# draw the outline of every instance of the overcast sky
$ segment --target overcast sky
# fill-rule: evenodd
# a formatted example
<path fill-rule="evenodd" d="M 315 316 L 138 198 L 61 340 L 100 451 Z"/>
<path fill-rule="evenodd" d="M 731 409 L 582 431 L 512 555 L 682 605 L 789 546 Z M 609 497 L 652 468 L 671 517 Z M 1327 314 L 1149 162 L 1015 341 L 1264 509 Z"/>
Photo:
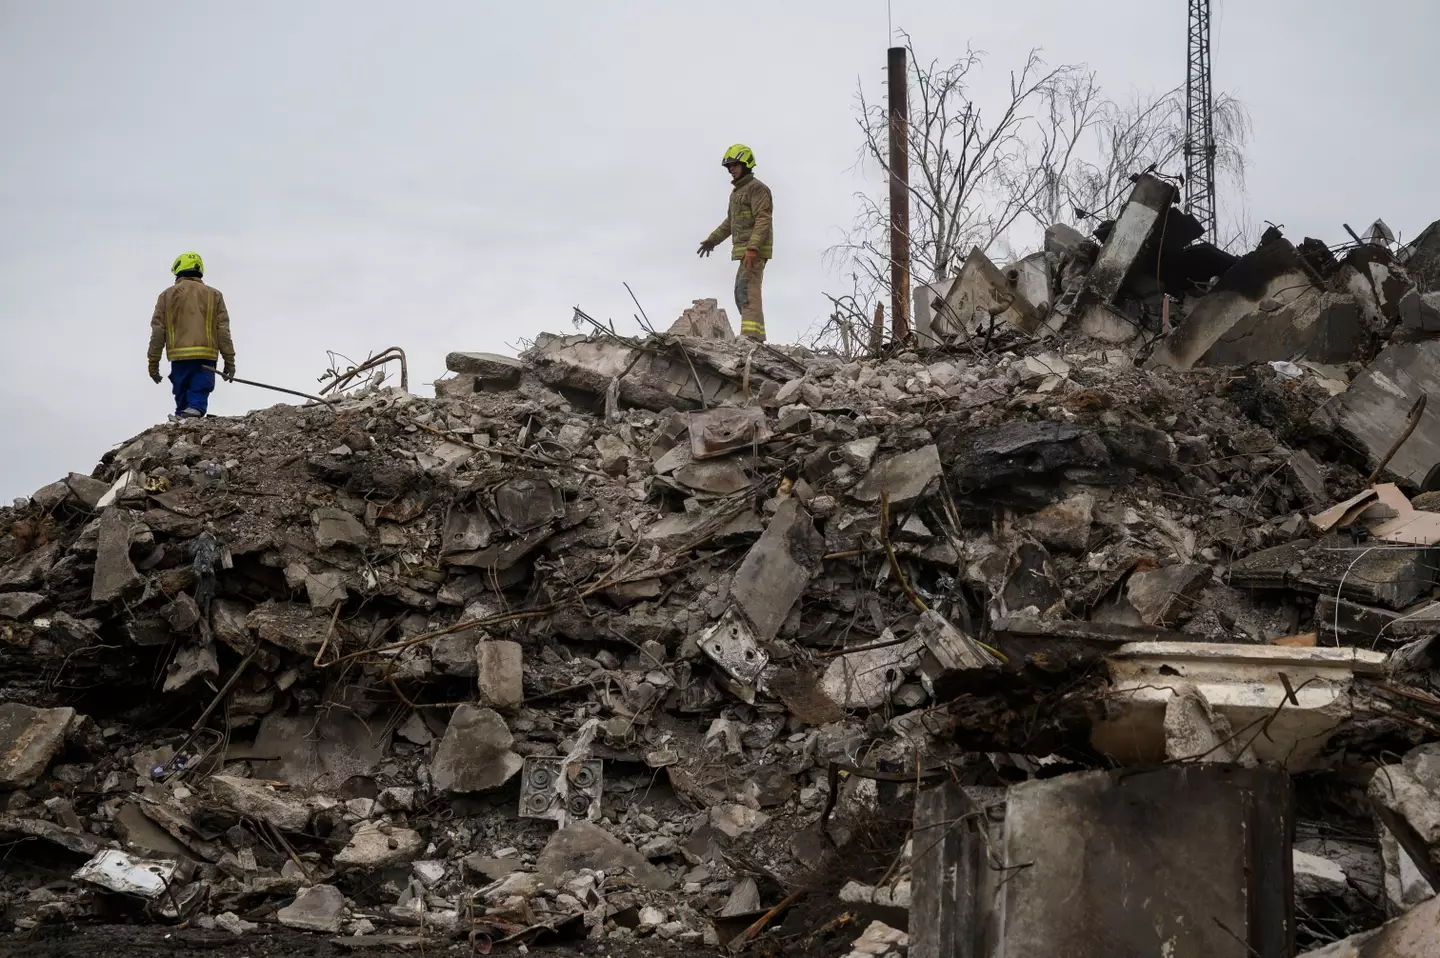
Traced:
<path fill-rule="evenodd" d="M 857 80 L 880 98 L 888 38 L 885 0 L 787 0 L 729 4 L 688 0 L 510 0 L 191 3 L 0 0 L 0 497 L 22 496 L 70 471 L 90 472 L 101 453 L 171 412 L 170 388 L 144 375 L 149 316 L 177 252 L 198 249 L 230 308 L 240 376 L 310 390 L 333 348 L 355 358 L 397 344 L 410 354 L 412 389 L 427 394 L 448 350 L 499 350 L 544 330 L 569 332 L 572 305 L 634 332 L 627 280 L 654 321 L 667 325 L 694 298 L 719 297 L 737 327 L 729 259 L 696 260 L 694 247 L 723 217 L 729 187 L 718 157 L 732 141 L 751 144 L 775 197 L 775 259 L 765 278 L 769 336 L 791 342 L 826 311 L 822 291 L 840 287 L 821 259 L 854 212 L 856 137 L 851 109 Z M 1431 0 L 1377 0 L 1358 8 L 1341 0 L 1218 0 L 1214 31 L 1216 87 L 1242 98 L 1254 122 L 1247 201 L 1254 220 L 1284 223 L 1287 235 L 1344 240 L 1342 221 L 1361 229 L 1379 215 L 1406 238 L 1440 215 L 1432 61 L 1440 8 Z M 910 31 L 923 57 L 956 57 L 968 43 L 985 51 L 997 80 L 1035 45 L 1051 64 L 1088 62 L 1112 97 L 1184 82 L 1185 0 L 1030 0 L 1024 3 L 892 0 L 894 28 Z M 272 404 L 274 394 L 221 383 L 210 411 L 230 415 Z"/>

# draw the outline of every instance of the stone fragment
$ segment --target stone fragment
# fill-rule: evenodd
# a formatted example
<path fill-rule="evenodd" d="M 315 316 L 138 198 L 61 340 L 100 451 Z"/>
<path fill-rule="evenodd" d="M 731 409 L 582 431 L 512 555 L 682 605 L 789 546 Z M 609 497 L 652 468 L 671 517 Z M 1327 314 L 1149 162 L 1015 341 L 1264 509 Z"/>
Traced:
<path fill-rule="evenodd" d="M 733 460 L 692 461 L 675 471 L 675 480 L 688 488 L 713 495 L 729 495 L 749 487 L 753 483 L 739 463 Z"/>
<path fill-rule="evenodd" d="M 522 647 L 514 641 L 481 639 L 474 648 L 474 659 L 477 668 L 480 703 L 499 709 L 516 709 L 523 703 L 523 660 Z"/>
<path fill-rule="evenodd" d="M 762 907 L 757 881 L 751 877 L 746 877 L 737 882 L 725 904 L 719 913 L 720 917 L 729 917 L 749 914 L 757 911 Z"/>
<path fill-rule="evenodd" d="M 90 509 L 95 509 L 101 499 L 109 490 L 109 484 L 91 477 L 71 472 L 65 482 L 71 493 L 83 504 Z"/>
<path fill-rule="evenodd" d="M 879 446 L 879 436 L 872 436 L 851 441 L 842 445 L 839 449 L 839 455 L 843 461 L 858 473 L 866 471 L 870 468 Z"/>
<path fill-rule="evenodd" d="M 709 816 L 710 825 L 715 829 L 733 839 L 756 831 L 769 821 L 770 815 L 739 803 L 711 806 Z"/>
<path fill-rule="evenodd" d="M 0 790 L 29 787 L 37 781 L 62 746 L 76 714 L 73 708 L 38 709 L 19 703 L 9 702 L 0 705 Z"/>
<path fill-rule="evenodd" d="M 827 696 L 842 708 L 876 708 L 888 702 L 892 694 L 903 684 L 906 672 L 919 664 L 924 645 L 917 637 L 905 642 L 839 656 L 831 660 L 821 678 L 820 687 Z M 894 635 L 887 629 L 876 644 L 894 641 Z"/>
<path fill-rule="evenodd" d="M 436 672 L 443 675 L 469 678 L 477 674 L 475 633 L 469 630 L 439 637 L 431 643 L 431 662 Z"/>
<path fill-rule="evenodd" d="M 1088 493 L 1079 493 L 1047 507 L 1028 518 L 1027 530 L 1044 545 L 1052 549 L 1082 552 L 1088 546 L 1095 505 L 1095 497 Z"/>
<path fill-rule="evenodd" d="M 521 869 L 521 862 L 516 858 L 501 858 L 489 857 L 476 853 L 464 858 L 462 864 L 467 872 L 479 875 L 489 881 L 498 881 Z"/>
<path fill-rule="evenodd" d="M 566 515 L 562 492 L 553 483 L 541 476 L 520 476 L 508 480 L 495 488 L 494 495 L 496 512 L 502 525 L 511 532 L 522 533 L 537 529 Z"/>
<path fill-rule="evenodd" d="M 680 318 L 674 322 L 667 332 L 673 335 L 697 337 L 730 341 L 735 339 L 735 334 L 725 311 L 714 298 L 694 300 L 692 307 L 684 310 Z"/>
<path fill-rule="evenodd" d="M 269 601 L 249 612 L 245 620 L 247 628 L 255 631 L 261 639 L 302 656 L 313 659 L 323 648 L 329 628 L 329 617 L 314 611 L 308 606 Z"/>
<path fill-rule="evenodd" d="M 536 875 L 547 884 L 557 885 L 565 873 L 587 868 L 609 874 L 627 868 L 641 884 L 653 890 L 666 890 L 672 885 L 671 880 L 663 871 L 649 863 L 639 851 L 615 837 L 598 825 L 588 822 L 576 822 L 559 830 L 551 837 L 537 860 Z"/>
<path fill-rule="evenodd" d="M 130 546 L 130 525 L 118 508 L 111 507 L 105 511 L 100 520 L 97 552 L 90 599 L 95 602 L 112 602 L 120 598 L 124 592 L 141 584 L 144 580 L 131 561 L 129 554 Z"/>
<path fill-rule="evenodd" d="M 1126 591 L 1127 597 L 1145 624 L 1157 627 L 1170 627 L 1181 616 L 1192 611 L 1194 599 L 1211 578 L 1210 566 L 1198 563 L 1184 563 L 1133 574 L 1128 581 Z"/>
<path fill-rule="evenodd" d="M 175 656 L 167 667 L 167 672 L 162 691 L 168 693 L 184 687 L 196 679 L 207 676 L 213 679 L 217 677 L 220 671 L 212 642 L 193 641 L 176 651 Z"/>
<path fill-rule="evenodd" d="M 277 790 L 261 782 L 225 775 L 215 775 L 205 781 L 213 797 L 239 814 L 264 821 L 284 831 L 303 832 L 311 820 L 309 810 L 300 798 Z"/>
<path fill-rule="evenodd" d="M 339 934 L 345 907 L 345 897 L 335 886 L 320 884 L 301 890 L 293 902 L 276 913 L 277 920 L 284 926 L 300 930 L 332 934 Z"/>
<path fill-rule="evenodd" d="M 757 639 L 763 642 L 773 639 L 819 567 L 825 541 L 815 529 L 811 516 L 797 500 L 790 498 L 783 502 L 758 542 L 752 547 L 730 585 L 733 599 L 754 627 Z"/>
<path fill-rule="evenodd" d="M 431 769 L 432 778 L 437 791 L 459 793 L 484 791 L 500 787 L 521 769 L 523 758 L 511 750 L 513 738 L 502 717 L 491 709 L 463 705 L 456 708 L 437 751 Z"/>
<path fill-rule="evenodd" d="M 317 546 L 324 549 L 342 545 L 361 548 L 368 544 L 368 534 L 360 521 L 347 511 L 337 508 L 327 507 L 315 510 L 311 517 Z"/>
<path fill-rule="evenodd" d="M 26 592 L 14 592 L 10 593 L 0 593 L 0 618 L 22 619 L 27 617 L 33 612 L 44 605 L 48 600 L 44 595 Z"/>
<path fill-rule="evenodd" d="M 706 411 L 689 413 L 688 421 L 692 456 L 697 460 L 718 456 L 734 450 L 751 448 L 770 439 L 772 434 L 763 409 L 755 407 L 717 407 Z"/>
<path fill-rule="evenodd" d="M 906 954 L 909 947 L 909 935 L 880 921 L 872 921 L 862 934 L 854 943 L 846 958 L 897 958 Z"/>
<path fill-rule="evenodd" d="M 245 921 L 233 912 L 227 911 L 214 917 L 216 927 L 238 937 L 248 932 L 257 930 L 259 925 L 253 922 Z"/>
<path fill-rule="evenodd" d="M 891 507 L 905 505 L 919 499 L 929 485 L 941 476 L 942 470 L 937 445 L 929 444 L 911 452 L 903 453 L 882 461 L 871 468 L 860 482 L 848 493 L 860 502 L 878 502 L 883 492 L 887 493 Z"/>
<path fill-rule="evenodd" d="M 1299 897 L 1343 896 L 1349 889 L 1347 877 L 1343 869 L 1336 863 L 1328 859 L 1298 850 L 1292 851 L 1295 894 Z"/>
<path fill-rule="evenodd" d="M 425 848 L 425 839 L 414 830 L 381 822 L 366 821 L 356 829 L 346 847 L 334 856 L 334 863 L 338 865 L 369 869 L 405 863 L 414 860 Z"/>

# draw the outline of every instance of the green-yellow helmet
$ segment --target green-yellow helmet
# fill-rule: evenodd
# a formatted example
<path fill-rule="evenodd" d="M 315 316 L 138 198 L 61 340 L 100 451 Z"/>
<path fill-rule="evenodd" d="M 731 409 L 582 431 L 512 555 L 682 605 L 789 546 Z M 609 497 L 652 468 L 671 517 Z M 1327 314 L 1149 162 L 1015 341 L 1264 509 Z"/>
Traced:
<path fill-rule="evenodd" d="M 182 272 L 192 270 L 203 273 L 204 269 L 203 261 L 200 255 L 193 251 L 186 251 L 177 256 L 172 266 L 172 274 L 178 274 Z"/>
<path fill-rule="evenodd" d="M 722 160 L 722 165 L 728 166 L 732 163 L 740 163 L 748 170 L 753 170 L 756 164 L 755 154 L 747 145 L 736 143 L 727 149 Z"/>

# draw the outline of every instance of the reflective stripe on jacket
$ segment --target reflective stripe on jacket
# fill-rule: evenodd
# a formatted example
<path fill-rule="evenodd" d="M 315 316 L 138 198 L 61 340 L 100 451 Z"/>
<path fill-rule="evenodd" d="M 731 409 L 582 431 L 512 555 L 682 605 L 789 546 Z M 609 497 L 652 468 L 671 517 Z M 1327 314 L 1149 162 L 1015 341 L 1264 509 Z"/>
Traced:
<path fill-rule="evenodd" d="M 717 245 L 728 236 L 732 237 L 732 260 L 742 259 L 748 249 L 756 250 L 760 257 L 767 260 L 773 255 L 772 195 L 769 189 L 751 173 L 747 173 L 734 183 L 726 218 L 708 238 L 707 242 Z"/>
<path fill-rule="evenodd" d="M 201 359 L 215 360 L 221 356 L 229 363 L 234 364 L 234 348 L 230 333 L 228 312 L 221 293 L 193 277 L 177 277 L 176 282 L 159 295 L 151 323 L 151 334 L 147 358 L 152 369 L 157 366 L 163 350 L 169 361 Z"/>

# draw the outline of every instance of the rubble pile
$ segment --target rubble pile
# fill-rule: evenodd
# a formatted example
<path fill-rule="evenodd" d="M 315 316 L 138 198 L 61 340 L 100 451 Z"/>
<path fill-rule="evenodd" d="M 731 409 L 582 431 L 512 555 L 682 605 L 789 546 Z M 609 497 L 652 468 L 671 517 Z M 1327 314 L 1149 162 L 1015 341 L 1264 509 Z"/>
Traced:
<path fill-rule="evenodd" d="M 0 899 L 6 931 L 80 920 L 173 922 L 241 935 L 276 926 L 401 946 L 456 939 L 476 950 L 559 935 L 736 946 L 764 934 L 799 953 L 952 954 L 960 902 L 993 901 L 1003 914 L 975 917 L 1020 953 L 1050 953 L 1055 915 L 1035 904 L 1068 900 L 1067 926 L 1111 921 L 1146 942 L 1193 904 L 1208 935 L 1266 956 L 1362 934 L 1408 941 L 1433 903 L 1440 858 L 1440 686 L 1435 639 L 1440 501 L 1429 489 L 1425 444 L 1440 438 L 1416 380 L 1389 372 L 1421 365 L 1426 296 L 1390 250 L 1358 248 L 1335 262 L 1276 237 L 1234 263 L 1192 246 L 1168 200 L 1146 177 L 1102 243 L 1055 234 L 1032 265 L 1044 309 L 980 256 L 960 276 L 922 347 L 863 360 L 735 340 L 713 301 L 698 301 L 672 334 L 543 336 L 520 358 L 453 352 L 433 399 L 373 388 L 333 403 L 159 425 L 0 513 Z M 1169 867 L 1171 846 L 1189 862 L 1142 922 L 1113 912 L 1112 891 Z M 1156 314 L 1149 255 L 1166 270 L 1221 278 Z M 989 856 L 989 895 L 962 894 L 964 867 Z M 1238 355 L 1265 338 L 1276 355 Z M 1003 862 L 1031 862 L 999 885 Z"/>

